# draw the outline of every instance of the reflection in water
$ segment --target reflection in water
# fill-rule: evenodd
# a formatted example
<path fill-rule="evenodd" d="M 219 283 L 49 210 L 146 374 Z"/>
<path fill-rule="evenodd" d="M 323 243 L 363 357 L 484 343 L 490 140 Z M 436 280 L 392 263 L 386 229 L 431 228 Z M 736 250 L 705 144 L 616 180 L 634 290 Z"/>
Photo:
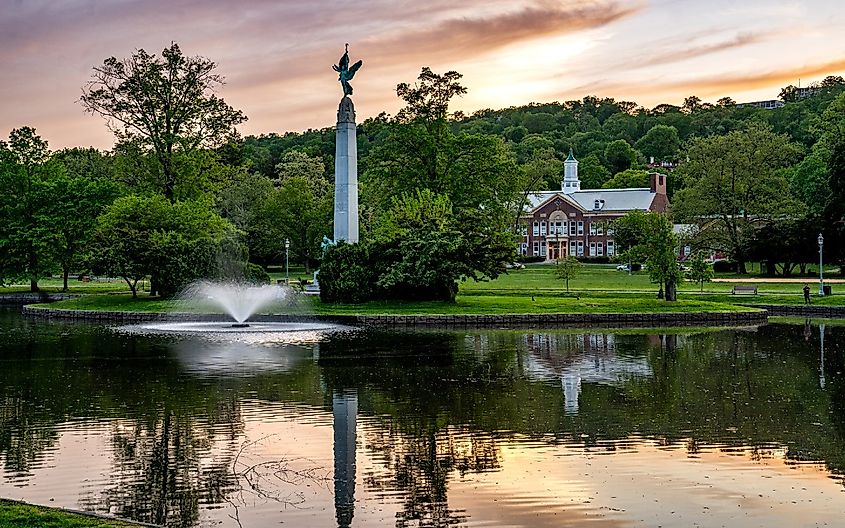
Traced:
<path fill-rule="evenodd" d="M 356 392 L 350 391 L 343 393 L 333 393 L 333 441 L 334 463 L 334 498 L 337 523 L 339 527 L 351 527 L 354 514 L 354 497 L 356 478 L 356 454 L 358 401 Z"/>
<path fill-rule="evenodd" d="M 446 526 L 474 524 L 523 526 L 598 525 L 794 525 L 808 521 L 837 522 L 845 508 L 839 476 L 845 468 L 845 389 L 842 385 L 844 332 L 842 327 L 771 325 L 754 332 L 739 330 L 676 334 L 495 331 L 390 333 L 368 332 L 328 336 L 317 345 L 264 345 L 117 334 L 95 326 L 38 323 L 0 312 L 0 338 L 6 343 L 0 363 L 0 496 L 81 508 L 172 526 L 307 526 Z"/>
<path fill-rule="evenodd" d="M 526 334 L 524 338 L 524 346 L 528 352 L 523 363 L 523 368 L 535 377 L 560 378 L 564 396 L 564 409 L 566 414 L 577 414 L 579 409 L 579 398 L 582 388 L 582 383 L 597 383 L 608 384 L 621 383 L 634 378 L 649 377 L 653 374 L 646 356 L 632 357 L 616 354 L 616 336 L 611 334 L 592 335 L 588 334 Z"/>

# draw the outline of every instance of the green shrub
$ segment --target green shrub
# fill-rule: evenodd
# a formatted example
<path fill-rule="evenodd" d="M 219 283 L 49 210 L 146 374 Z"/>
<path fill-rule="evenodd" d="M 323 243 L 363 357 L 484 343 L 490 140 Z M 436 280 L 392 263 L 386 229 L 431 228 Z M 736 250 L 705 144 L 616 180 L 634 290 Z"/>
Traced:
<path fill-rule="evenodd" d="M 320 284 L 320 297 L 323 302 L 348 303 L 360 303 L 368 301 L 372 298 L 377 279 L 377 275 L 370 257 L 369 245 L 363 244 L 348 244 L 340 241 L 337 245 L 329 248 L 322 262 L 318 279 Z"/>
<path fill-rule="evenodd" d="M 736 271 L 736 263 L 726 260 L 720 260 L 713 263 L 713 271 L 716 273 L 731 273 Z"/>
<path fill-rule="evenodd" d="M 245 266 L 244 273 L 244 280 L 250 283 L 257 284 L 268 284 L 272 281 L 270 275 L 265 271 L 263 267 L 257 264 L 248 262 Z"/>

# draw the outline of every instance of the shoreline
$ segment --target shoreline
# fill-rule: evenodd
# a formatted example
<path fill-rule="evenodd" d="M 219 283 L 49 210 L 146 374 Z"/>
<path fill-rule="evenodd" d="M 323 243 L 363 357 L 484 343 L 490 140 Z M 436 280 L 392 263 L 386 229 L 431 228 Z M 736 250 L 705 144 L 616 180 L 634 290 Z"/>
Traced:
<path fill-rule="evenodd" d="M 163 528 L 162 526 L 104 514 L 61 507 L 50 506 L 31 503 L 14 499 L 0 498 L 0 514 L 2 510 L 13 511 L 18 510 L 18 515 L 25 516 L 28 522 L 38 522 L 42 521 L 51 525 L 56 522 L 72 520 L 78 527 L 90 526 L 94 528 L 105 528 L 109 527 L 122 528 L 142 527 L 147 528 Z"/>
<path fill-rule="evenodd" d="M 259 322 L 294 322 L 325 321 L 349 326 L 393 328 L 426 327 L 506 328 L 604 326 L 624 327 L 703 326 L 754 326 L 767 324 L 770 311 L 764 308 L 742 311 L 623 313 L 549 313 L 527 314 L 461 314 L 457 315 L 435 314 L 413 315 L 257 315 L 248 320 Z M 131 324 L 137 324 L 155 321 L 231 321 L 223 314 L 171 313 L 65 309 L 26 305 L 21 309 L 24 316 L 48 319 Z"/>

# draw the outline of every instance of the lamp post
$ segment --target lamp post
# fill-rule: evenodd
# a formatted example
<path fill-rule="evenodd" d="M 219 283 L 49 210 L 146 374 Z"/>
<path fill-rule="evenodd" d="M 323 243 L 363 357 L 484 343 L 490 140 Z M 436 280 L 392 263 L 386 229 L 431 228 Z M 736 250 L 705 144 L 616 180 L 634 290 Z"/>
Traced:
<path fill-rule="evenodd" d="M 819 248 L 819 280 L 820 278 L 819 287 L 819 295 L 824 296 L 823 266 L 823 247 L 824 239 L 822 234 L 820 233 L 817 240 Z"/>
<path fill-rule="evenodd" d="M 285 239 L 285 285 L 289 284 L 289 251 L 290 243 L 289 239 Z"/>

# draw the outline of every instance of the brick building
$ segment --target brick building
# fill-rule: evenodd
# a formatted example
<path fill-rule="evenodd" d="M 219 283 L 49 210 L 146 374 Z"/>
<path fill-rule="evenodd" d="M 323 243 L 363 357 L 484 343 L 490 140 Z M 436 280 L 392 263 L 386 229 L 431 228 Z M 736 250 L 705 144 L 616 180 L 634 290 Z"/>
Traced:
<path fill-rule="evenodd" d="M 535 192 L 528 195 L 528 203 L 522 218 L 522 241 L 519 248 L 520 254 L 528 256 L 541 256 L 548 260 L 556 260 L 570 255 L 591 257 L 614 256 L 616 249 L 609 223 L 633 210 L 665 212 L 669 204 L 666 191 L 667 175 L 654 172 L 649 174 L 650 188 L 605 189 L 581 190 L 578 175 L 578 163 L 571 151 L 564 165 L 564 179 L 560 190 Z"/>

